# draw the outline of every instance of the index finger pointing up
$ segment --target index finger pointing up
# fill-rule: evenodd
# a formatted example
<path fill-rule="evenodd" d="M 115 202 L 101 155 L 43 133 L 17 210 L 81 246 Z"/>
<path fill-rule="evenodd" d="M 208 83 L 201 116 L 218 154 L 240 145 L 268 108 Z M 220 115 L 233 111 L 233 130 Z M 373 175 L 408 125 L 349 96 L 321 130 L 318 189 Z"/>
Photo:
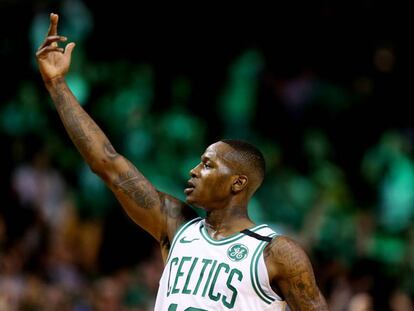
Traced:
<path fill-rule="evenodd" d="M 57 14 L 51 13 L 50 16 L 50 24 L 47 37 L 48 36 L 58 35 L 57 34 L 57 30 L 58 16 Z"/>

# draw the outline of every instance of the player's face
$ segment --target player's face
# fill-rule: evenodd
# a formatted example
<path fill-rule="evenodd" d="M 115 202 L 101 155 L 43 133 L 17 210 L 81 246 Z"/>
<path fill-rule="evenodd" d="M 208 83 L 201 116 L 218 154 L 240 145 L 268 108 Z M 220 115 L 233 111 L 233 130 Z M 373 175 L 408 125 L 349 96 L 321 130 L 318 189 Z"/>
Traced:
<path fill-rule="evenodd" d="M 225 154 L 231 151 L 231 147 L 222 142 L 218 142 L 209 146 L 201 157 L 201 162 L 189 172 L 191 177 L 188 182 L 188 186 L 184 191 L 187 197 L 187 202 L 206 209 L 208 210 L 225 206 L 230 198 L 231 194 L 231 187 L 235 178 L 234 172 L 231 168 L 231 163 L 225 159 Z"/>

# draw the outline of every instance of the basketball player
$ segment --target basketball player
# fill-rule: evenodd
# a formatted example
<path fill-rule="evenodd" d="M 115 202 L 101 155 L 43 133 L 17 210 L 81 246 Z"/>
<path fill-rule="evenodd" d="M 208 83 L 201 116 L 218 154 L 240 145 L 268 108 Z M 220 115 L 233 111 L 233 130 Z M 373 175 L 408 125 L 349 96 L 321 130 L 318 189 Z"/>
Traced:
<path fill-rule="evenodd" d="M 255 147 L 245 142 L 232 140 L 221 140 L 209 146 L 202 155 L 200 163 L 190 171 L 190 177 L 186 190 L 186 203 L 156 189 L 131 162 L 116 152 L 106 136 L 78 103 L 65 81 L 65 75 L 69 69 L 74 43 L 68 43 L 64 49 L 57 45 L 68 40 L 57 34 L 58 15 L 51 13 L 49 30 L 45 40 L 36 53 L 40 73 L 62 121 L 71 139 L 93 172 L 99 175 L 113 192 L 130 218 L 159 241 L 165 265 L 157 297 L 155 309 L 161 311 L 238 310 L 285 310 L 287 304 L 291 310 L 327 310 L 326 303 L 316 284 L 310 261 L 300 246 L 287 237 L 276 234 L 267 225 L 255 225 L 248 216 L 247 209 L 249 200 L 263 181 L 265 166 L 263 156 Z M 190 205 L 201 207 L 206 211 L 206 218 L 199 218 Z"/>

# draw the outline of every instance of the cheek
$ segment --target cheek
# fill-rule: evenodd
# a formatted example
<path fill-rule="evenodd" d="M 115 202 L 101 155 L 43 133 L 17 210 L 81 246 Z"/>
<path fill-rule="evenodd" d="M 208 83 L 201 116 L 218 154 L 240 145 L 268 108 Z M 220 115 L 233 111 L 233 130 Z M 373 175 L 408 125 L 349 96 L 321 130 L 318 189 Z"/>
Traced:
<path fill-rule="evenodd" d="M 206 176 L 205 182 L 204 185 L 204 189 L 205 193 L 207 193 L 211 196 L 217 197 L 218 196 L 225 196 L 229 194 L 231 187 L 231 183 L 228 178 L 225 177 L 227 176 L 216 177 L 218 176 Z"/>

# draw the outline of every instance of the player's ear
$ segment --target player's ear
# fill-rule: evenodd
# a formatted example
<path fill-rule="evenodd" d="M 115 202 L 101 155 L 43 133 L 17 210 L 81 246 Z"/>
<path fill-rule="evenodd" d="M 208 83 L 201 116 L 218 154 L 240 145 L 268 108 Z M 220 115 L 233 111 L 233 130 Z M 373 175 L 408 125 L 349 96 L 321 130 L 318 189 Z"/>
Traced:
<path fill-rule="evenodd" d="M 232 184 L 232 188 L 231 188 L 233 193 L 237 193 L 241 191 L 246 187 L 248 183 L 248 179 L 247 176 L 243 175 L 236 175 L 234 179 Z"/>

